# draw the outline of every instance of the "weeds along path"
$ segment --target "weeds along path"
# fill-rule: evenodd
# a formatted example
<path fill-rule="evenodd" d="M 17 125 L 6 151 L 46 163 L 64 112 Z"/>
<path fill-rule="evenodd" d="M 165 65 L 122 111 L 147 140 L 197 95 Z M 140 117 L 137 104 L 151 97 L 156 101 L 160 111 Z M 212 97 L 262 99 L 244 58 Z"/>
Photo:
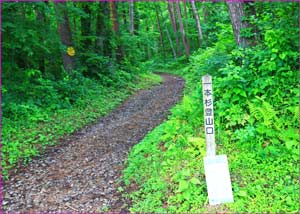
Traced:
<path fill-rule="evenodd" d="M 10 180 L 3 182 L 3 210 L 8 212 L 25 211 L 86 211 L 90 212 L 95 211 L 104 211 L 109 210 L 120 211 L 125 208 L 123 200 L 117 190 L 119 177 L 123 168 L 123 164 L 127 157 L 129 150 L 137 143 L 151 130 L 165 119 L 168 114 L 168 110 L 172 106 L 181 98 L 184 82 L 181 78 L 163 74 L 164 81 L 162 84 L 147 90 L 143 90 L 139 92 L 131 97 L 109 115 L 101 119 L 98 123 L 89 126 L 85 128 L 64 140 L 58 145 L 48 149 L 46 153 L 40 157 L 32 161 L 29 165 L 19 169 L 15 174 L 11 175 Z"/>

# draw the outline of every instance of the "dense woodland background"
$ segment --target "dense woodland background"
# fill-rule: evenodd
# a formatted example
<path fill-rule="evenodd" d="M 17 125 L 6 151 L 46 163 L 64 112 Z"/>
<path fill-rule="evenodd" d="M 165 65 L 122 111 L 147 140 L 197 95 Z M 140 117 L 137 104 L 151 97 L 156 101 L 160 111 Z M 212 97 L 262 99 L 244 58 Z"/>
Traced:
<path fill-rule="evenodd" d="M 148 87 L 160 81 L 151 71 L 164 71 L 183 76 L 187 82 L 183 101 L 173 109 L 170 118 L 146 137 L 130 154 L 124 176 L 125 185 L 135 183 L 140 189 L 127 195 L 133 202 L 132 211 L 188 211 L 199 212 L 208 209 L 202 159 L 204 155 L 203 113 L 201 87 L 201 76 L 207 73 L 213 75 L 217 141 L 220 154 L 228 154 L 235 198 L 235 204 L 224 205 L 225 209 L 233 211 L 277 211 L 294 212 L 299 211 L 298 202 L 299 182 L 297 178 L 299 171 L 298 135 L 299 119 L 299 4 L 295 2 L 274 3 L 249 1 L 241 3 L 190 1 L 176 2 L 55 2 L 2 2 L 2 125 L 2 174 L 7 177 L 8 170 L 13 169 L 19 164 L 27 162 L 45 149 L 47 145 L 55 144 L 59 138 L 74 131 L 108 112 L 137 89 Z"/>

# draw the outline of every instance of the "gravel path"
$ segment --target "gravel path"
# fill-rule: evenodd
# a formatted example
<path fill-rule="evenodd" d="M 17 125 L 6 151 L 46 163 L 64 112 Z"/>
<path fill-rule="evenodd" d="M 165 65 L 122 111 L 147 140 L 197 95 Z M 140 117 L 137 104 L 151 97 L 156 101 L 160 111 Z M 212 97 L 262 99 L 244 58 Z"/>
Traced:
<path fill-rule="evenodd" d="M 132 96 L 108 116 L 103 118 L 93 125 L 87 127 L 63 140 L 59 145 L 49 148 L 46 153 L 37 159 L 35 159 L 27 166 L 21 168 L 11 176 L 9 180 L 3 183 L 3 210 L 8 212 L 25 211 L 47 211 L 65 211 L 78 212 L 83 211 L 87 212 L 108 211 L 126 211 L 127 207 L 125 201 L 117 191 L 119 178 L 129 151 L 137 143 L 151 130 L 165 119 L 168 114 L 168 110 L 172 106 L 181 98 L 184 82 L 181 78 L 168 75 L 162 73 L 164 80 L 163 84 L 147 90 L 143 90 Z"/>

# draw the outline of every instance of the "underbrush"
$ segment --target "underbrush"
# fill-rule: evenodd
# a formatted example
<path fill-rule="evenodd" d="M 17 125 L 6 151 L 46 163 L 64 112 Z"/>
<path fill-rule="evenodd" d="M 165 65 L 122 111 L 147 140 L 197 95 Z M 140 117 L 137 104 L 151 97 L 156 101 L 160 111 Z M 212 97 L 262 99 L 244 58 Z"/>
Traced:
<path fill-rule="evenodd" d="M 2 175 L 7 178 L 9 170 L 16 167 L 18 163 L 26 163 L 30 161 L 32 157 L 37 156 L 49 145 L 53 145 L 57 143 L 60 138 L 75 131 L 105 115 L 118 105 L 134 92 L 140 89 L 144 89 L 161 82 L 160 76 L 144 72 L 134 77 L 125 72 L 119 72 L 118 80 L 109 85 L 104 85 L 102 80 L 97 80 L 84 77 L 77 72 L 72 75 L 67 75 L 60 81 L 53 81 L 42 78 L 37 71 L 32 71 L 34 74 L 28 76 L 28 85 L 25 80 L 23 85 L 9 85 L 8 89 L 4 89 L 3 97 L 2 140 Z M 23 92 L 23 96 L 17 95 Z M 35 84 L 31 84 L 33 80 Z"/>
<path fill-rule="evenodd" d="M 130 211 L 135 212 L 206 212 L 214 210 L 220 212 L 290 212 L 295 213 L 299 210 L 298 203 L 299 183 L 298 179 L 299 171 L 299 151 L 297 130 L 299 126 L 299 97 L 297 63 L 297 53 L 290 44 L 281 40 L 280 32 L 270 30 L 265 33 L 264 44 L 255 47 L 244 49 L 222 49 L 217 46 L 198 51 L 192 56 L 190 64 L 182 69 L 176 69 L 177 64 L 168 72 L 182 76 L 186 79 L 185 95 L 181 103 L 174 107 L 168 120 L 151 132 L 130 152 L 123 178 L 126 185 L 131 189 L 137 189 L 126 195 L 133 202 Z M 213 76 L 213 84 L 215 108 L 215 124 L 217 148 L 217 154 L 226 154 L 228 158 L 234 197 L 234 202 L 217 206 L 209 206 L 205 180 L 203 158 L 205 154 L 205 139 L 203 127 L 203 111 L 201 77 L 207 73 Z"/>

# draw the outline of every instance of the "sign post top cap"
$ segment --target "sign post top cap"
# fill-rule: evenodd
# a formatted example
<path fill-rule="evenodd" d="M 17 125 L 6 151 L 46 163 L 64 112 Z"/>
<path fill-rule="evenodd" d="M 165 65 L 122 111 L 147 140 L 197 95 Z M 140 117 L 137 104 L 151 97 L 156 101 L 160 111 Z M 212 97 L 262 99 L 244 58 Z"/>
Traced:
<path fill-rule="evenodd" d="M 203 76 L 202 77 L 202 81 L 205 82 L 211 82 L 212 76 L 208 74 L 207 74 Z"/>

